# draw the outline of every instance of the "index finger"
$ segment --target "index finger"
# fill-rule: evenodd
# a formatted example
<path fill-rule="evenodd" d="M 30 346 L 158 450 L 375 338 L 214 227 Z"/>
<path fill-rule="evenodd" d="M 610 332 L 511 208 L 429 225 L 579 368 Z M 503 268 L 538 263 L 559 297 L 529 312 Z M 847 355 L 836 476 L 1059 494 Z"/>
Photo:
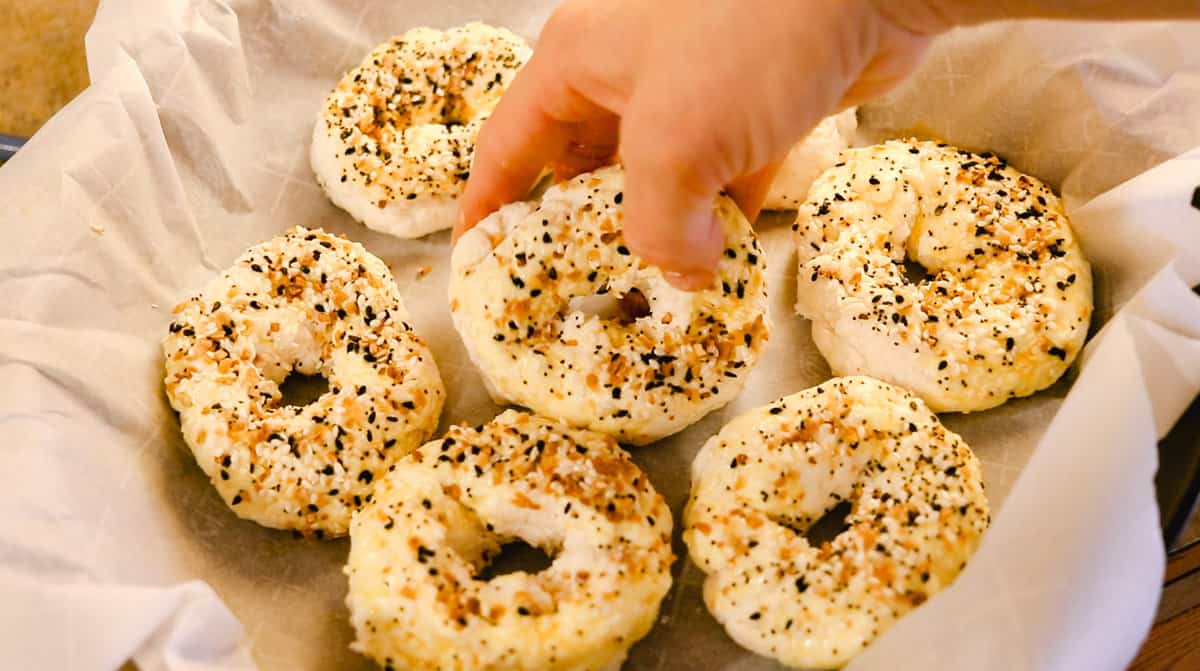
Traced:
<path fill-rule="evenodd" d="M 574 93 L 561 81 L 562 75 L 536 54 L 516 77 L 480 131 L 476 143 L 471 173 L 461 200 L 462 217 L 454 230 L 455 239 L 501 206 L 525 196 L 545 167 L 566 151 L 572 123 L 603 111 Z"/>

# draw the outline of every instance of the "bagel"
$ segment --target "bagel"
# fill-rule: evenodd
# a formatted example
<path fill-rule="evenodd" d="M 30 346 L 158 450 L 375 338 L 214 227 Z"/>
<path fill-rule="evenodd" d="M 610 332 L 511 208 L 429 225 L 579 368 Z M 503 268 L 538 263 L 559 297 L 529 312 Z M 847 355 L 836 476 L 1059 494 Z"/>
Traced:
<path fill-rule="evenodd" d="M 387 266 L 356 243 L 320 231 L 298 228 L 250 249 L 195 296 L 177 305 L 164 342 L 166 396 L 178 412 L 184 439 L 223 500 L 240 517 L 268 526 L 319 536 L 338 536 L 346 534 L 352 512 L 370 499 L 374 481 L 387 467 L 422 443 L 435 430 L 445 394 L 431 351 L 409 326 L 405 309 Z M 281 406 L 280 385 L 291 372 L 326 377 L 330 390 L 306 407 Z"/>
<path fill-rule="evenodd" d="M 781 164 L 764 200 L 763 210 L 784 210 L 795 209 L 805 202 L 811 184 L 823 172 L 837 162 L 840 153 L 854 144 L 857 130 L 856 109 L 852 108 L 823 119 L 806 138 L 792 147 Z"/>
<path fill-rule="evenodd" d="M 648 479 L 611 438 L 512 410 L 479 427 L 452 427 L 444 438 L 428 443 L 401 462 L 380 481 L 374 500 L 353 518 L 351 532 L 348 605 L 357 638 L 352 647 L 390 669 L 424 670 L 463 669 L 507 671 L 619 669 L 629 647 L 649 631 L 671 583 L 671 513 Z M 479 574 L 505 544 L 519 538 L 555 557 L 549 568 L 535 574 L 519 571 L 483 580 Z"/>
<path fill-rule="evenodd" d="M 799 256 L 797 311 L 812 320 L 814 341 L 836 375 L 862 374 L 874 376 L 915 392 L 936 412 L 983 410 L 1048 387 L 1063 375 L 1083 347 L 1092 311 L 1091 271 L 1058 198 L 1041 182 L 1010 167 L 993 154 L 975 154 L 933 142 L 893 141 L 877 146 L 846 151 L 838 164 L 815 181 L 794 227 Z M 922 265 L 923 279 L 906 280 L 905 259 Z"/>
<path fill-rule="evenodd" d="M 957 435 L 945 429 L 924 403 L 910 393 L 868 377 L 837 378 L 735 418 L 703 446 L 692 465 L 692 490 L 685 512 L 684 540 L 695 563 L 707 574 L 703 589 L 705 605 L 738 644 L 795 668 L 815 669 L 842 666 L 895 621 L 952 582 L 975 550 L 990 520 L 978 459 Z M 843 500 L 851 504 L 844 531 L 818 548 L 810 544 L 803 533 Z"/>
<path fill-rule="evenodd" d="M 607 434 L 632 444 L 646 444 L 678 431 L 732 400 L 743 386 L 769 335 L 764 256 L 748 222 L 731 200 L 721 195 L 713 207 L 727 244 L 712 287 L 692 293 L 671 288 L 659 270 L 633 254 L 624 243 L 622 231 L 624 172 L 611 166 L 550 187 L 539 202 L 507 204 L 464 235 L 453 249 L 449 292 L 452 321 L 496 402 L 522 405 L 544 415 Z M 622 303 L 643 302 L 642 311 L 617 319 L 589 313 L 575 302 L 595 295 L 620 296 Z"/>
<path fill-rule="evenodd" d="M 315 177 L 331 200 L 369 228 L 403 238 L 415 238 L 452 226 L 458 217 L 458 201 L 468 177 L 479 127 L 532 52 L 524 40 L 508 31 L 476 22 L 444 31 L 417 27 L 373 49 L 359 66 L 347 73 L 325 100 L 313 132 L 310 158 Z"/>

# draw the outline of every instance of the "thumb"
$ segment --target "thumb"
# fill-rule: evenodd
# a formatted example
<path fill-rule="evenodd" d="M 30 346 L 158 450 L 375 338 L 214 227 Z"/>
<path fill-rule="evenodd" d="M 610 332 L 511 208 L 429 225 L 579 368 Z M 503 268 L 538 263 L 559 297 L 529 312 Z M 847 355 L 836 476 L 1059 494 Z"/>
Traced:
<path fill-rule="evenodd" d="M 725 182 L 718 159 L 720 153 L 712 149 L 711 140 L 692 140 L 712 136 L 689 127 L 676 115 L 670 118 L 656 113 L 654 107 L 631 104 L 621 122 L 621 154 L 626 176 L 624 199 L 624 238 L 633 251 L 662 270 L 669 283 L 683 290 L 699 290 L 710 285 L 725 243 L 723 231 L 715 216 L 715 198 Z"/>

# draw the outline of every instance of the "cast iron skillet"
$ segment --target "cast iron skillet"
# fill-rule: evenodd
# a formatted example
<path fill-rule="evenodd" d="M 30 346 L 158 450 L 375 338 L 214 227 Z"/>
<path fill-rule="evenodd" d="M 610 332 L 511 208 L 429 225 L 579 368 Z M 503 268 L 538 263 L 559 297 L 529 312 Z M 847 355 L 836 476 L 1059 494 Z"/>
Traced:
<path fill-rule="evenodd" d="M 1162 531 L 1168 550 L 1173 550 L 1200 540 L 1200 538 L 1182 538 L 1200 495 L 1200 397 L 1197 397 L 1159 444 L 1159 466 L 1155 479 Z M 1191 205 L 1200 210 L 1200 185 L 1192 195 Z M 1193 290 L 1200 295 L 1200 286 Z"/>
<path fill-rule="evenodd" d="M 1160 514 L 1161 525 L 1168 550 L 1179 549 L 1194 542 L 1200 542 L 1200 538 L 1183 538 L 1200 492 L 1200 397 L 1197 397 L 1183 415 L 1159 444 L 1159 467 L 1155 478 Z M 1200 185 L 1192 192 L 1190 205 L 1200 211 Z M 1200 286 L 1192 290 L 1200 295 Z"/>
<path fill-rule="evenodd" d="M 0 134 L 0 163 L 3 163 L 12 157 L 16 152 L 25 142 L 24 138 Z"/>

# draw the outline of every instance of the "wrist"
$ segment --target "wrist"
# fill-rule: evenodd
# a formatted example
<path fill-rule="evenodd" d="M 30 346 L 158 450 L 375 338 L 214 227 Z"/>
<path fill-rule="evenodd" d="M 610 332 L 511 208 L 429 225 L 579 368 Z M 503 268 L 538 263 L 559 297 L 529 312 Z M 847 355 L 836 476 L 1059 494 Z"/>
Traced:
<path fill-rule="evenodd" d="M 1066 19 L 1110 21 L 1118 20 L 1200 19 L 1200 4 L 1195 0 L 1155 0 L 1151 2 L 1127 2 L 1120 0 L 961 0 L 868 0 L 878 13 L 900 27 L 919 34 L 933 35 L 957 26 L 966 26 L 1005 19 Z"/>

